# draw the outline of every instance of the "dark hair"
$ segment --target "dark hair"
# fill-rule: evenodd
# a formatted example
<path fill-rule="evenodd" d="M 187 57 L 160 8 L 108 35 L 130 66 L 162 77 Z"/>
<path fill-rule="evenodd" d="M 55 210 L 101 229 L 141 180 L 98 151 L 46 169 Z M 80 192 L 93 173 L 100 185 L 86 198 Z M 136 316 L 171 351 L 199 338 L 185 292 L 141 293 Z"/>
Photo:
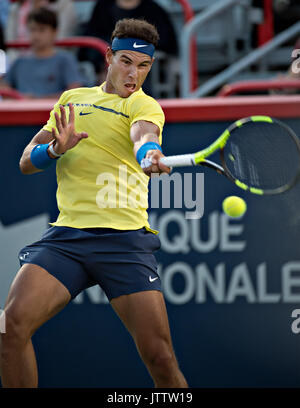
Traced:
<path fill-rule="evenodd" d="M 27 24 L 31 22 L 34 22 L 45 25 L 50 26 L 54 29 L 57 29 L 57 25 L 58 25 L 56 13 L 46 8 L 38 8 L 38 9 L 31 11 L 28 15 L 27 20 Z"/>
<path fill-rule="evenodd" d="M 156 47 L 158 43 L 159 39 L 159 35 L 155 26 L 146 21 L 142 19 L 135 19 L 125 19 L 119 20 L 116 24 L 113 32 L 111 38 L 111 42 L 115 37 L 120 38 L 137 38 L 145 41 L 152 44 Z"/>

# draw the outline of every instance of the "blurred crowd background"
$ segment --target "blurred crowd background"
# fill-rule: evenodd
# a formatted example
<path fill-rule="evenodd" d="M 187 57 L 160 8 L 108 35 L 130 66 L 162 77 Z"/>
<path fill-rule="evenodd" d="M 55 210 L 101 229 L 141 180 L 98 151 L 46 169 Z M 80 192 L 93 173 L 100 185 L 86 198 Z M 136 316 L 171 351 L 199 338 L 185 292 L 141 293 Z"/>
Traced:
<path fill-rule="evenodd" d="M 65 90 L 80 86 L 96 86 L 104 81 L 106 69 L 103 53 L 116 22 L 123 18 L 144 18 L 156 26 L 160 35 L 160 41 L 156 54 L 156 63 L 144 86 L 145 92 L 157 98 L 213 96 L 231 94 L 290 94 L 299 92 L 300 65 L 297 61 L 300 55 L 297 50 L 300 46 L 300 0 L 118 0 L 0 0 L 0 48 L 6 52 L 6 72 L 0 72 L 0 99 L 55 98 Z M 185 51 L 190 47 L 191 51 L 188 57 Z M 187 36 L 190 29 L 193 35 Z"/>

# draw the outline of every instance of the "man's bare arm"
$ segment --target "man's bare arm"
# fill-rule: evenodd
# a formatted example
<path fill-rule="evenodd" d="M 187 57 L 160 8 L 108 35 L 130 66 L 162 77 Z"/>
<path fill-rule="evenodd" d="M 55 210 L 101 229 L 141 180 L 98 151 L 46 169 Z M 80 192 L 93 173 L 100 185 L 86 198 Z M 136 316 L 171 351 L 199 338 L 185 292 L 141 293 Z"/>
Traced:
<path fill-rule="evenodd" d="M 46 144 L 50 142 L 53 138 L 52 133 L 44 130 L 40 130 L 33 138 L 29 144 L 25 148 L 21 158 L 19 164 L 20 169 L 23 174 L 33 174 L 42 171 L 42 170 L 36 168 L 32 163 L 30 159 L 31 152 L 34 147 L 39 144 Z M 54 158 L 54 156 L 51 157 Z"/>

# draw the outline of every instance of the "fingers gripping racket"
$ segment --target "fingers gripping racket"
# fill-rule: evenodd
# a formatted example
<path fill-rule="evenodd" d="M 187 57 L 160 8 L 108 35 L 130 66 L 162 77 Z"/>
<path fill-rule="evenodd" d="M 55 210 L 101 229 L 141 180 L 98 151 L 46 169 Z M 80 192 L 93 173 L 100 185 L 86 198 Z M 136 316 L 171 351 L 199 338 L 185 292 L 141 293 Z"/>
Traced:
<path fill-rule="evenodd" d="M 283 193 L 295 185 L 300 180 L 300 142 L 293 130 L 283 123 L 268 116 L 253 116 L 236 121 L 231 125 L 208 147 L 193 154 L 188 154 L 165 157 L 161 158 L 162 163 L 169 167 L 190 166 L 200 165 L 212 168 L 229 179 L 239 187 L 259 195 Z M 218 150 L 220 151 L 221 165 L 206 159 Z"/>

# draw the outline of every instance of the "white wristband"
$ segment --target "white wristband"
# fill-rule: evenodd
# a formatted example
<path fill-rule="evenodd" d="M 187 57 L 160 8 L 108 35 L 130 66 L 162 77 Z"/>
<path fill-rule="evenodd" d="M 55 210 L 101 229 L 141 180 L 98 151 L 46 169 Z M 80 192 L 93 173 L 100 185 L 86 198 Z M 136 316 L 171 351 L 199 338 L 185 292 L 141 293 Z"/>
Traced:
<path fill-rule="evenodd" d="M 62 154 L 57 154 L 54 149 L 53 146 L 53 144 L 50 144 L 49 147 L 49 151 L 53 156 L 57 158 L 62 156 Z"/>

